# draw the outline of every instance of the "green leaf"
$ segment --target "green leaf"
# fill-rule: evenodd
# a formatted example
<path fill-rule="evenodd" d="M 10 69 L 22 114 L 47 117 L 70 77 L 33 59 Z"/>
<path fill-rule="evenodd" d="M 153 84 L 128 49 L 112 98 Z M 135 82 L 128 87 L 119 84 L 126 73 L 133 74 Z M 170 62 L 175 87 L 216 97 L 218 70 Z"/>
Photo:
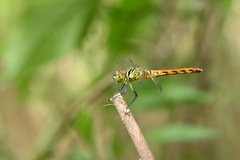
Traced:
<path fill-rule="evenodd" d="M 68 53 L 72 49 L 81 43 L 87 33 L 87 29 L 93 17 L 93 15 L 96 11 L 96 7 L 98 0 L 73 0 L 65 1 L 57 1 L 38 6 L 33 6 L 26 12 L 13 32 L 11 36 L 4 55 L 4 60 L 3 64 L 4 70 L 3 74 L 5 78 L 12 80 L 20 85 L 23 84 L 36 69 L 36 68 L 45 63 L 59 57 L 64 54 Z"/>
<path fill-rule="evenodd" d="M 216 137 L 214 130 L 197 126 L 185 124 L 169 124 L 171 125 L 164 126 L 158 129 L 152 131 L 146 134 L 146 139 L 150 141 L 165 143 L 176 142 L 187 142 L 199 140 L 208 140 L 215 139 Z"/>

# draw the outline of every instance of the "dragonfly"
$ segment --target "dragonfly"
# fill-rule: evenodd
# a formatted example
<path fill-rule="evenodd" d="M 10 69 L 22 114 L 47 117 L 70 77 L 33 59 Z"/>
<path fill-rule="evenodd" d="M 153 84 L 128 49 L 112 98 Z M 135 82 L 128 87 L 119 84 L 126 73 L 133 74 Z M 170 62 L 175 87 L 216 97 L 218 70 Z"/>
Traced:
<path fill-rule="evenodd" d="M 128 105 L 126 109 L 135 101 L 138 96 L 137 92 L 136 92 L 131 83 L 135 81 L 138 81 L 144 79 L 151 79 L 161 92 L 162 92 L 162 88 L 158 81 L 157 77 L 171 75 L 182 74 L 199 73 L 203 71 L 202 69 L 198 68 L 192 68 L 194 67 L 186 68 L 175 69 L 161 70 L 148 70 L 144 69 L 133 63 L 133 62 L 130 58 L 127 60 L 124 59 L 118 55 L 115 55 L 115 59 L 118 64 L 126 70 L 122 71 L 115 71 L 113 74 L 113 79 L 118 83 L 122 83 L 123 81 L 123 84 L 119 90 L 113 95 L 115 95 L 121 92 L 125 85 L 125 89 L 124 93 L 121 93 L 121 95 L 125 95 L 127 92 L 127 85 L 128 83 L 133 92 L 135 97 L 134 98 Z"/>

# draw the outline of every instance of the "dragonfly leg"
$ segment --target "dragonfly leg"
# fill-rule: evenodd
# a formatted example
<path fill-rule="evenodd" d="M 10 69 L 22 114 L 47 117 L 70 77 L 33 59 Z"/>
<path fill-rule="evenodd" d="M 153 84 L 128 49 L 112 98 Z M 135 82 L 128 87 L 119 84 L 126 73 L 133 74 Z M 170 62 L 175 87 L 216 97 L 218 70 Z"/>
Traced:
<path fill-rule="evenodd" d="M 125 92 L 120 95 L 125 95 L 127 92 L 127 84 L 126 82 L 125 88 Z"/>
<path fill-rule="evenodd" d="M 121 86 L 120 90 L 118 90 L 115 94 L 115 95 L 119 93 L 123 88 L 125 85 L 125 83 L 123 83 L 122 88 Z"/>
<path fill-rule="evenodd" d="M 134 93 L 135 97 L 134 98 L 129 104 L 126 109 L 128 109 L 131 104 L 135 101 L 138 96 L 136 92 L 130 82 L 129 84 L 131 88 Z"/>

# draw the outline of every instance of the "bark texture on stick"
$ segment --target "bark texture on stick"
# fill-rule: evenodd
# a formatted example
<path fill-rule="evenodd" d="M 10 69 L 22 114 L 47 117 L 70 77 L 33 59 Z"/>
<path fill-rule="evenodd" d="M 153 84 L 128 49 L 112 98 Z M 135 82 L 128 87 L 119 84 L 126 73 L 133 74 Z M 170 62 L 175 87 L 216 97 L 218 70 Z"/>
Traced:
<path fill-rule="evenodd" d="M 109 100 L 113 103 L 117 110 L 123 122 L 123 123 L 127 129 L 140 155 L 141 159 L 142 160 L 154 160 L 154 157 L 143 135 L 130 110 L 128 108 L 126 111 L 127 105 L 122 96 L 120 95 L 122 94 L 118 94 L 114 96 Z"/>

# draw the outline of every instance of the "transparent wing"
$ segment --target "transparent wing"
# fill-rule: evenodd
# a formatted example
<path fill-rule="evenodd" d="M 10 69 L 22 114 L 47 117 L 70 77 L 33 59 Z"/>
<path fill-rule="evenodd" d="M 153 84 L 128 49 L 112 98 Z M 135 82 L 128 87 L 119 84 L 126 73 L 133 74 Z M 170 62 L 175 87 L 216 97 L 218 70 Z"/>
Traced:
<path fill-rule="evenodd" d="M 137 65 L 133 63 L 133 61 L 129 58 L 128 58 L 130 63 L 133 67 L 137 67 Z"/>
<path fill-rule="evenodd" d="M 149 74 L 147 71 L 144 73 L 149 75 L 151 79 L 161 92 L 162 92 L 162 88 L 158 81 L 157 77 L 154 77 L 156 76 Z M 147 78 L 147 80 L 148 80 L 148 79 Z"/>
<path fill-rule="evenodd" d="M 133 60 L 128 59 L 130 60 L 126 60 L 121 57 L 120 56 L 115 54 L 115 59 L 118 64 L 122 67 L 127 70 L 128 69 L 135 66 L 135 64 L 131 61 Z"/>
<path fill-rule="evenodd" d="M 156 77 L 153 75 L 148 74 L 147 70 L 145 73 L 146 74 L 147 74 L 152 78 L 150 79 L 143 79 L 136 81 L 139 85 L 146 89 L 152 89 L 158 87 L 158 88 L 162 93 L 162 88 L 158 81 L 157 77 Z"/>
<path fill-rule="evenodd" d="M 151 90 L 157 87 L 154 82 L 150 79 L 142 79 L 135 82 L 140 85 L 142 87 L 146 89 Z"/>
<path fill-rule="evenodd" d="M 149 76 L 150 76 L 152 80 L 159 89 L 162 93 L 162 88 L 160 84 L 159 83 L 157 78 L 149 74 Z"/>

